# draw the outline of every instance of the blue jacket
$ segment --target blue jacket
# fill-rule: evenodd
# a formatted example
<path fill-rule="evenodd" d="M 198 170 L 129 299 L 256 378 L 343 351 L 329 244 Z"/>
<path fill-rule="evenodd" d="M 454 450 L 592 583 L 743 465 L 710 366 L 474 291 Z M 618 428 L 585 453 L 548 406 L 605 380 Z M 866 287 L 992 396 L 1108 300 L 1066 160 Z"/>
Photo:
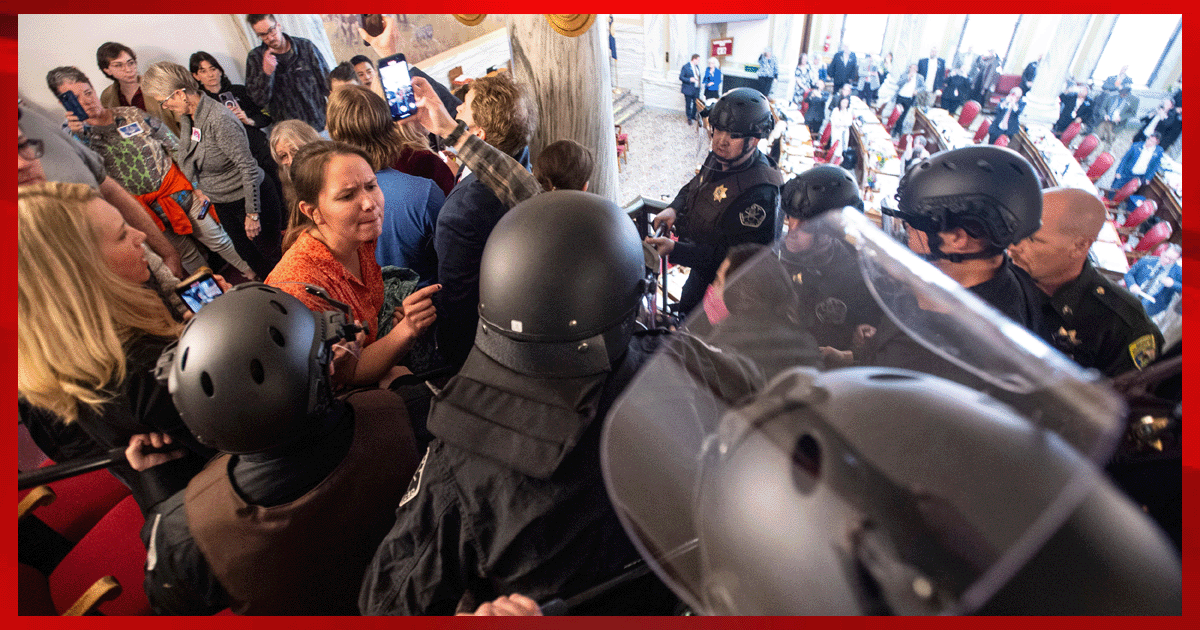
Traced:
<path fill-rule="evenodd" d="M 1125 286 L 1132 286 L 1136 284 L 1144 292 L 1150 294 L 1154 302 L 1140 295 L 1136 296 L 1141 300 L 1147 315 L 1153 317 L 1168 307 L 1175 294 L 1181 292 L 1182 276 L 1182 269 L 1180 264 L 1174 264 L 1167 270 L 1163 270 L 1159 262 L 1159 257 L 1153 256 L 1146 256 L 1137 261 L 1124 276 Z M 1166 283 L 1152 281 L 1162 273 L 1164 278 L 1170 278 L 1172 282 Z M 1163 284 L 1170 284 L 1169 288 Z"/>
<path fill-rule="evenodd" d="M 1125 153 L 1120 162 L 1117 169 L 1117 175 L 1127 178 L 1133 177 L 1132 169 L 1139 158 L 1144 147 L 1144 143 L 1133 146 Z M 1161 146 L 1154 146 L 1154 155 L 1150 160 L 1145 174 L 1139 178 L 1145 182 L 1152 178 L 1161 168 L 1161 159 L 1163 155 L 1163 150 Z"/>
<path fill-rule="evenodd" d="M 699 77 L 693 71 L 690 61 L 683 65 L 680 71 L 679 78 L 681 82 L 681 93 L 686 96 L 693 97 L 699 95 L 699 86 L 693 83 L 691 79 Z"/>
<path fill-rule="evenodd" d="M 706 68 L 704 75 L 703 83 L 705 91 L 719 91 L 723 78 L 722 73 L 719 68 Z"/>
<path fill-rule="evenodd" d="M 480 264 L 484 247 L 491 232 L 508 209 L 485 184 L 479 181 L 475 174 L 471 174 L 457 184 L 447 197 L 437 218 L 434 241 L 438 262 L 438 280 L 443 286 L 434 298 L 438 318 L 436 323 L 438 348 L 451 365 L 461 366 L 473 346 L 478 318 Z M 530 164 L 528 148 L 523 148 L 517 159 L 528 169 Z"/>
<path fill-rule="evenodd" d="M 377 241 L 376 258 L 381 267 L 392 265 L 407 268 L 417 273 L 420 279 L 420 287 L 436 283 L 438 278 L 437 257 L 434 246 L 434 233 L 439 214 L 446 197 L 433 180 L 406 174 L 390 168 L 386 168 L 376 173 L 378 182 L 385 198 L 383 225 L 383 230 Z"/>

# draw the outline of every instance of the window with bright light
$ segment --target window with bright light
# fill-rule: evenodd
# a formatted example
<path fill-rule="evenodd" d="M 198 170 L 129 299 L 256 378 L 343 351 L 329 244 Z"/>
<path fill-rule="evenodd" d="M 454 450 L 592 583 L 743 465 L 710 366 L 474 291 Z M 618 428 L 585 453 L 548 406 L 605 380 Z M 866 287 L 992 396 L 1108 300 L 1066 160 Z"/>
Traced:
<path fill-rule="evenodd" d="M 1180 26 L 1181 15 L 1177 14 L 1122 14 L 1117 17 L 1110 37 L 1091 78 L 1099 85 L 1108 76 L 1116 75 L 1122 66 L 1129 65 L 1127 75 L 1133 79 L 1135 87 L 1146 87 L 1157 67 L 1166 47 L 1170 44 L 1172 36 Z"/>
<path fill-rule="evenodd" d="M 853 14 L 844 16 L 843 42 L 849 45 L 851 51 L 860 56 L 867 53 L 877 56 L 881 53 L 885 31 L 888 21 L 888 15 L 870 15 Z"/>
<path fill-rule="evenodd" d="M 1018 14 L 972 14 L 968 15 L 960 49 L 965 51 L 968 46 L 973 47 L 974 52 L 981 55 L 992 49 L 1003 61 L 1020 17 Z"/>

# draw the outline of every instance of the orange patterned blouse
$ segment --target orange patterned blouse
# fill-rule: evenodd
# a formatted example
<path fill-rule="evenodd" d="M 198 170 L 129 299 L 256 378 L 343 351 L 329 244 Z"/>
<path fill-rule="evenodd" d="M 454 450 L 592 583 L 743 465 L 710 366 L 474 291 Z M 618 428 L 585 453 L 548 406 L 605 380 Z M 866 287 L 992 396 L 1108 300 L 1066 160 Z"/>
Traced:
<path fill-rule="evenodd" d="M 362 245 L 358 250 L 363 280 L 359 280 L 334 258 L 327 246 L 305 231 L 288 250 L 266 279 L 266 283 L 279 288 L 298 298 L 313 311 L 322 312 L 336 308 L 320 298 L 307 293 L 302 285 L 289 283 L 310 283 L 324 288 L 333 299 L 346 303 L 351 307 L 354 318 L 368 327 L 367 345 L 376 339 L 378 318 L 384 299 L 384 288 L 381 269 L 375 258 L 376 242 L 371 241 Z"/>

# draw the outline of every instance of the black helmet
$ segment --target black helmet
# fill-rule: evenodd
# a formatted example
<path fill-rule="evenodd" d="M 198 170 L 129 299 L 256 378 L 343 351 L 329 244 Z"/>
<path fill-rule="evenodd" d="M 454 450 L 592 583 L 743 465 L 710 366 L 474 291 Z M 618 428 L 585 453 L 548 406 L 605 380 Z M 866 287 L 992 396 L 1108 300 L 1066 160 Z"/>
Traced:
<path fill-rule="evenodd" d="M 701 469 L 693 478 L 680 474 L 671 458 L 651 459 L 639 470 L 635 445 L 611 441 L 613 433 L 635 427 L 610 418 L 604 447 L 610 488 L 614 469 L 634 480 L 629 493 L 658 491 L 653 477 L 677 475 L 685 494 L 658 493 L 647 504 L 675 529 L 663 531 L 694 544 L 672 548 L 663 534 L 643 541 L 643 550 L 677 592 L 700 613 L 751 615 L 814 614 L 1179 614 L 1182 605 L 1181 570 L 1175 551 L 1147 517 L 1082 456 L 1055 435 L 1039 430 L 988 395 L 931 375 L 887 368 L 849 368 L 824 372 L 799 367 L 776 378 L 747 404 L 733 409 L 699 441 Z M 661 527 L 645 513 L 631 520 L 620 494 L 615 503 L 633 537 L 647 534 L 636 526 Z M 659 426 L 640 435 L 670 435 Z"/>
<path fill-rule="evenodd" d="M 1008 246 L 1027 238 L 1041 227 L 1042 197 L 1038 178 L 1029 162 L 1013 150 L 991 145 L 978 145 L 940 152 L 923 161 L 908 171 L 900 181 L 896 196 L 899 208 L 888 213 L 902 218 L 916 229 L 931 235 L 951 228 L 971 226 L 982 233 L 971 235 L 989 241 L 990 251 L 984 254 L 994 255 Z"/>
<path fill-rule="evenodd" d="M 223 452 L 241 454 L 268 451 L 308 434 L 332 399 L 327 372 L 331 341 L 339 335 L 344 313 L 313 313 L 300 300 L 277 288 L 259 283 L 243 283 L 206 305 L 187 325 L 178 341 L 165 349 L 157 364 L 156 375 L 160 381 L 165 380 L 180 416 L 199 442 Z"/>
<path fill-rule="evenodd" d="M 743 87 L 728 91 L 714 104 L 708 114 L 708 119 L 714 129 L 750 137 L 767 138 L 774 128 L 775 120 L 766 97 L 760 92 L 752 88 Z"/>
<path fill-rule="evenodd" d="M 786 182 L 782 189 L 782 209 L 788 216 L 807 221 L 829 210 L 840 209 L 846 206 L 851 206 L 863 211 L 864 204 L 859 192 L 857 183 L 850 172 L 838 166 L 824 164 L 815 166 Z"/>
<path fill-rule="evenodd" d="M 475 343 L 485 354 L 518 373 L 535 376 L 582 376 L 603 372 L 625 352 L 641 297 L 647 288 L 643 250 L 633 222 L 611 202 L 595 194 L 564 190 L 542 193 L 513 207 L 498 223 L 487 240 L 480 264 L 480 318 Z"/>

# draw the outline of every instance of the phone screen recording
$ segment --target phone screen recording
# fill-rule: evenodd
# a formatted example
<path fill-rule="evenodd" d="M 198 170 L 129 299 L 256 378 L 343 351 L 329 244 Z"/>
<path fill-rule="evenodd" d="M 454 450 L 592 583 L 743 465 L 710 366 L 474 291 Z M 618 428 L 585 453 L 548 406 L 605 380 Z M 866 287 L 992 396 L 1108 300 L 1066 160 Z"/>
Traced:
<path fill-rule="evenodd" d="M 222 290 L 211 275 L 207 275 L 178 289 L 178 293 L 192 312 L 198 312 L 204 304 L 211 302 L 218 296 L 222 294 Z"/>
<path fill-rule="evenodd" d="M 380 78 L 393 120 L 398 120 L 410 117 L 416 112 L 416 104 L 407 63 L 402 54 L 380 60 L 379 71 Z"/>

